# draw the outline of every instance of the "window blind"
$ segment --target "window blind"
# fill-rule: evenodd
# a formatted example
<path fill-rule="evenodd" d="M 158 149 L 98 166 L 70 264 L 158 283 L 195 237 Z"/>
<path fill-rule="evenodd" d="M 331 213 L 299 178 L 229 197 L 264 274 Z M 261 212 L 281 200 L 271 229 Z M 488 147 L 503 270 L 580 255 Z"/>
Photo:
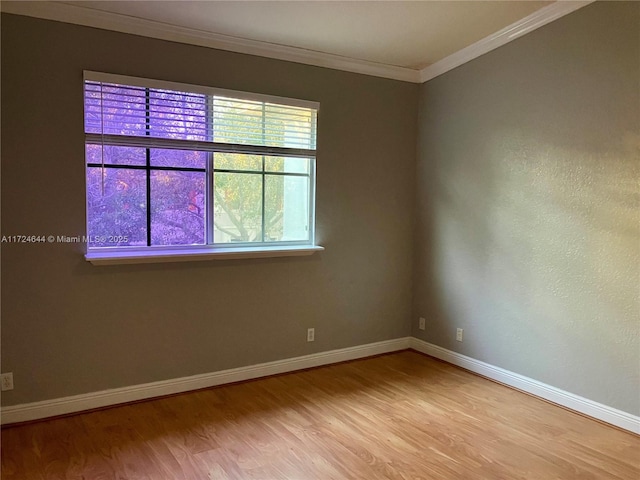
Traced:
<path fill-rule="evenodd" d="M 145 137 L 149 139 L 174 140 L 180 142 L 201 142 L 313 151 L 316 147 L 317 107 L 287 103 L 287 99 L 268 97 L 253 94 L 244 97 L 240 92 L 218 91 L 195 86 L 180 85 L 180 89 L 157 88 L 155 81 L 149 81 L 146 87 L 143 79 L 132 79 L 129 83 L 124 76 L 122 82 L 105 81 L 85 75 L 85 134 L 124 137 Z"/>

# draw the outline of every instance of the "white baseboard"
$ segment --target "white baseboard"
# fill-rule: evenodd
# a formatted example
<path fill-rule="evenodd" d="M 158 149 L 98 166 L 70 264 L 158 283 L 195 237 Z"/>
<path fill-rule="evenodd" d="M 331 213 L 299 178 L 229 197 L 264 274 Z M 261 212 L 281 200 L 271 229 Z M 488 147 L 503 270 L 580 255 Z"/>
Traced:
<path fill-rule="evenodd" d="M 640 417 L 610 407 L 515 373 L 420 340 L 412 336 L 352 347 L 204 374 L 54 399 L 0 408 L 0 424 L 4 425 L 35 420 L 179 393 L 304 369 L 398 351 L 410 348 L 560 405 L 594 418 L 640 435 Z"/>
<path fill-rule="evenodd" d="M 396 339 L 302 356 L 238 368 L 168 380 L 48 400 L 5 407 L 0 410 L 0 422 L 2 425 L 35 420 L 146 399 L 242 381 L 345 361 L 403 350 L 409 348 L 410 337 Z"/>
<path fill-rule="evenodd" d="M 637 434 L 640 434 L 640 417 L 613 408 L 571 393 L 535 380 L 452 351 L 440 347 L 411 336 L 410 341 L 410 348 L 481 375 L 570 409 Z"/>

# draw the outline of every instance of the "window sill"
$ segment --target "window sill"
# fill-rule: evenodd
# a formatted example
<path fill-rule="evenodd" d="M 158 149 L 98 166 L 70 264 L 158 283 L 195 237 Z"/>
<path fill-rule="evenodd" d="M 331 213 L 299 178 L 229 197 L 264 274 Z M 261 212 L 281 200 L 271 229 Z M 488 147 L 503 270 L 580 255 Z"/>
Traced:
<path fill-rule="evenodd" d="M 179 262 L 193 261 L 265 258 L 297 256 L 307 256 L 325 249 L 320 246 L 305 246 L 254 247 L 226 248 L 222 247 L 210 248 L 198 248 L 177 250 L 140 251 L 96 252 L 90 252 L 85 255 L 85 259 L 94 265 L 110 265 Z"/>

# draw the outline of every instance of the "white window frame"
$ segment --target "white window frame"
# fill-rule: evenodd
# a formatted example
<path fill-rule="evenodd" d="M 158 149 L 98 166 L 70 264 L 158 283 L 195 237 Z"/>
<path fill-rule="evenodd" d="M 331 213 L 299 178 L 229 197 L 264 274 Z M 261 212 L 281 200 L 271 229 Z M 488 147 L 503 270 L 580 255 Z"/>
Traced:
<path fill-rule="evenodd" d="M 246 145 L 149 137 L 120 136 L 85 132 L 85 144 L 95 144 L 152 148 L 178 148 L 184 150 L 194 150 L 211 152 L 238 153 L 267 156 L 303 157 L 309 159 L 309 239 L 301 241 L 239 242 L 231 244 L 213 243 L 213 203 L 212 194 L 214 174 L 213 154 L 209 155 L 206 168 L 207 184 L 206 188 L 207 202 L 205 245 L 141 246 L 107 247 L 87 247 L 85 259 L 95 265 L 189 261 L 310 255 L 324 248 L 315 244 L 315 167 L 317 151 L 295 148 Z M 194 85 L 89 71 L 85 71 L 83 82 L 88 81 L 170 90 L 285 105 L 319 110 L 319 103 L 310 101 Z M 85 209 L 88 236 L 88 205 Z M 259 172 L 263 178 L 270 173 L 263 170 Z"/>

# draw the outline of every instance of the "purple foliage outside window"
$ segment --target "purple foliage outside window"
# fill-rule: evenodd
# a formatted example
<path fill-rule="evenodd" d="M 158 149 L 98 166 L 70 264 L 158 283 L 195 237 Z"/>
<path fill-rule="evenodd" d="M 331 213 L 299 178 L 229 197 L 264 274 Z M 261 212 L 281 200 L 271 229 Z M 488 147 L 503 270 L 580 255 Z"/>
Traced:
<path fill-rule="evenodd" d="M 121 246 L 148 246 L 148 239 L 152 245 L 179 245 L 204 244 L 206 211 L 205 201 L 207 152 L 185 150 L 86 144 L 88 233 L 91 239 L 88 247 Z M 207 140 L 206 113 L 206 96 L 138 87 L 87 82 L 85 97 L 85 129 L 87 133 L 193 140 Z M 147 189 L 150 197 L 151 211 L 147 210 Z"/>

